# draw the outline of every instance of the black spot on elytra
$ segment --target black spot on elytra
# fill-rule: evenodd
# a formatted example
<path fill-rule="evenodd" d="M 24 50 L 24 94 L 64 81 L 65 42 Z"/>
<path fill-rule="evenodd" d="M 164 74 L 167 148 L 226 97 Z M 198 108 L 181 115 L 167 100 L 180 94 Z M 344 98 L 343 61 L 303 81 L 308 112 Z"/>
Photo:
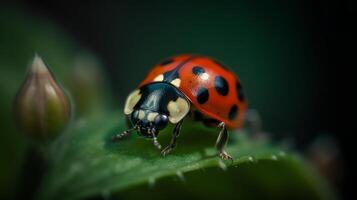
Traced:
<path fill-rule="evenodd" d="M 229 90 L 229 86 L 227 81 L 221 76 L 217 76 L 215 77 L 214 86 L 216 90 L 220 95 L 225 96 L 228 94 Z"/>
<path fill-rule="evenodd" d="M 173 62 L 174 60 L 172 58 L 168 58 L 170 59 L 167 59 L 161 62 L 160 65 L 163 66 L 167 65 Z"/>
<path fill-rule="evenodd" d="M 196 97 L 199 104 L 204 104 L 206 101 L 207 103 L 207 101 L 209 97 L 209 93 L 207 89 L 203 87 L 202 87 L 198 89 Z"/>
<path fill-rule="evenodd" d="M 233 105 L 230 110 L 229 113 L 228 118 L 229 116 L 230 121 L 231 120 L 235 119 L 238 113 L 238 109 L 237 105 Z"/>
<path fill-rule="evenodd" d="M 244 101 L 245 99 L 245 97 L 243 89 L 240 83 L 241 82 L 237 82 L 236 84 L 236 88 L 237 96 L 240 101 Z"/>
<path fill-rule="evenodd" d="M 192 72 L 196 75 L 198 75 L 198 76 L 204 73 L 205 73 L 205 71 L 202 67 L 198 66 L 196 66 L 192 68 Z"/>

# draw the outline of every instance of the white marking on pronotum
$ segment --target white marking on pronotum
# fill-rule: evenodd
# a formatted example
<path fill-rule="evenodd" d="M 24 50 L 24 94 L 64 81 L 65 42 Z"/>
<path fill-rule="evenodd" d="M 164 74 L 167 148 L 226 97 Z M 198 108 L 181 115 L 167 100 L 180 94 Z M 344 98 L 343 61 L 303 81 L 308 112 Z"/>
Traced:
<path fill-rule="evenodd" d="M 156 76 L 153 81 L 156 82 L 165 80 L 164 79 L 164 78 L 163 74 L 159 74 L 161 75 Z"/>
<path fill-rule="evenodd" d="M 156 116 L 158 116 L 158 113 L 156 112 L 152 112 L 147 115 L 147 120 L 151 122 L 153 122 Z"/>
<path fill-rule="evenodd" d="M 136 90 L 129 94 L 129 95 L 126 100 L 124 109 L 124 113 L 127 115 L 131 114 L 133 111 L 133 109 L 140 99 L 142 95 L 140 94 L 140 90 L 138 89 Z"/>
<path fill-rule="evenodd" d="M 171 84 L 177 87 L 177 88 L 180 87 L 181 81 L 179 78 L 174 79 L 172 82 L 171 80 Z"/>
<path fill-rule="evenodd" d="M 178 123 L 178 122 L 184 118 L 189 111 L 190 109 L 189 103 L 184 99 L 180 97 L 177 97 L 179 98 L 175 101 L 170 101 L 167 106 L 167 108 L 169 112 L 169 121 L 174 124 Z"/>
<path fill-rule="evenodd" d="M 141 120 L 142 119 L 145 117 L 145 112 L 143 110 L 139 110 L 138 118 Z"/>

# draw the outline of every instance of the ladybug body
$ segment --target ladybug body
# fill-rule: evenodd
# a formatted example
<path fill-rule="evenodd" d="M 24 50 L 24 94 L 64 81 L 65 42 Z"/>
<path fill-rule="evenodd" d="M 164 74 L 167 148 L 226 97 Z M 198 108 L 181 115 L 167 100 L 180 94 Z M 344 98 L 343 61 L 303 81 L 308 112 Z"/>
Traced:
<path fill-rule="evenodd" d="M 228 137 L 227 128 L 236 129 L 242 126 L 247 105 L 240 81 L 234 73 L 215 60 L 206 56 L 188 55 L 180 55 L 166 60 L 155 66 L 141 83 L 138 89 L 131 93 L 128 97 L 125 104 L 124 112 L 128 117 L 133 125 L 132 129 L 126 131 L 113 137 L 113 139 L 120 139 L 127 135 L 133 130 L 137 130 L 139 135 L 153 139 L 155 145 L 161 150 L 161 145 L 158 143 L 157 138 L 159 131 L 166 127 L 168 122 L 176 125 L 173 134 L 171 142 L 166 148 L 161 151 L 164 156 L 171 151 L 176 145 L 176 140 L 180 131 L 184 117 L 190 116 L 197 120 L 202 121 L 205 125 L 217 126 L 221 129 L 216 144 L 219 155 L 222 159 L 232 159 L 223 149 Z"/>

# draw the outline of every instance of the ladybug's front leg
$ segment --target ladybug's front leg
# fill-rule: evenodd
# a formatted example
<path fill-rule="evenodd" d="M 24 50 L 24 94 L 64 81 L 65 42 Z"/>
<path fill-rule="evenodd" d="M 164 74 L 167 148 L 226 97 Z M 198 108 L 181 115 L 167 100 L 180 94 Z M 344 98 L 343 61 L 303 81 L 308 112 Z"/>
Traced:
<path fill-rule="evenodd" d="M 183 121 L 184 120 L 182 120 L 178 122 L 175 127 L 173 133 L 170 143 L 170 144 L 161 151 L 161 155 L 164 156 L 166 155 L 173 150 L 176 146 L 176 142 L 179 135 L 180 134 Z"/>
<path fill-rule="evenodd" d="M 221 128 L 221 130 L 218 137 L 215 145 L 219 155 L 221 159 L 226 160 L 233 160 L 233 159 L 224 149 L 225 146 L 228 140 L 228 132 L 224 122 L 221 122 L 218 126 L 218 128 Z"/>

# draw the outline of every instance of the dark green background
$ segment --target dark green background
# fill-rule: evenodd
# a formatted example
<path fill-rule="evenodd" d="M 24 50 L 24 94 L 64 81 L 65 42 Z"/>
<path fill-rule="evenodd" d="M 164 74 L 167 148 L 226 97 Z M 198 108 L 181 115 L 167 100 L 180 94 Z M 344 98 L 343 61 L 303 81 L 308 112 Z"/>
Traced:
<path fill-rule="evenodd" d="M 154 1 L 142 2 L 132 1 L 128 2 L 106 1 L 99 3 L 48 3 L 44 1 L 35 1 L 26 4 L 31 8 L 30 13 L 50 19 L 65 28 L 85 47 L 95 52 L 105 64 L 118 105 L 122 104 L 127 94 L 139 83 L 154 64 L 167 57 L 183 53 L 196 53 L 208 55 L 216 58 L 232 68 L 240 77 L 248 97 L 250 107 L 258 110 L 262 116 L 265 129 L 283 137 L 294 132 L 298 136 L 298 140 L 304 142 L 310 135 L 314 135 L 322 131 L 335 132 L 335 99 L 336 88 L 332 74 L 333 68 L 327 53 L 333 31 L 334 22 L 329 20 L 331 14 L 329 4 L 312 1 L 220 1 L 214 3 L 210 1 Z"/>
<path fill-rule="evenodd" d="M 214 3 L 210 1 L 149 1 L 141 2 L 135 1 L 67 2 L 29 1 L 22 0 L 13 2 L 0 4 L 0 41 L 2 46 L 0 60 L 2 74 L 11 74 L 1 80 L 1 123 L 2 129 L 1 142 L 7 151 L 2 151 L 1 169 L 6 176 L 2 176 L 1 182 L 9 188 L 2 188 L 11 192 L 17 177 L 16 171 L 20 168 L 24 148 L 21 138 L 16 133 L 12 119 L 11 108 L 12 96 L 23 80 L 26 66 L 35 52 L 43 56 L 53 71 L 63 82 L 65 87 L 69 87 L 68 81 L 75 55 L 84 49 L 91 51 L 100 59 L 111 86 L 107 88 L 115 94 L 112 107 L 119 110 L 129 92 L 136 87 L 153 65 L 167 57 L 183 53 L 197 53 L 211 56 L 221 61 L 234 70 L 241 79 L 248 98 L 250 108 L 256 109 L 261 113 L 265 130 L 271 133 L 273 137 L 282 138 L 292 137 L 300 146 L 304 146 L 321 133 L 328 133 L 341 140 L 344 136 L 337 132 L 337 97 L 339 93 L 335 71 L 339 68 L 338 59 L 332 52 L 340 51 L 335 44 L 339 41 L 336 35 L 338 29 L 335 17 L 339 5 L 335 3 L 311 1 L 219 1 Z"/>

